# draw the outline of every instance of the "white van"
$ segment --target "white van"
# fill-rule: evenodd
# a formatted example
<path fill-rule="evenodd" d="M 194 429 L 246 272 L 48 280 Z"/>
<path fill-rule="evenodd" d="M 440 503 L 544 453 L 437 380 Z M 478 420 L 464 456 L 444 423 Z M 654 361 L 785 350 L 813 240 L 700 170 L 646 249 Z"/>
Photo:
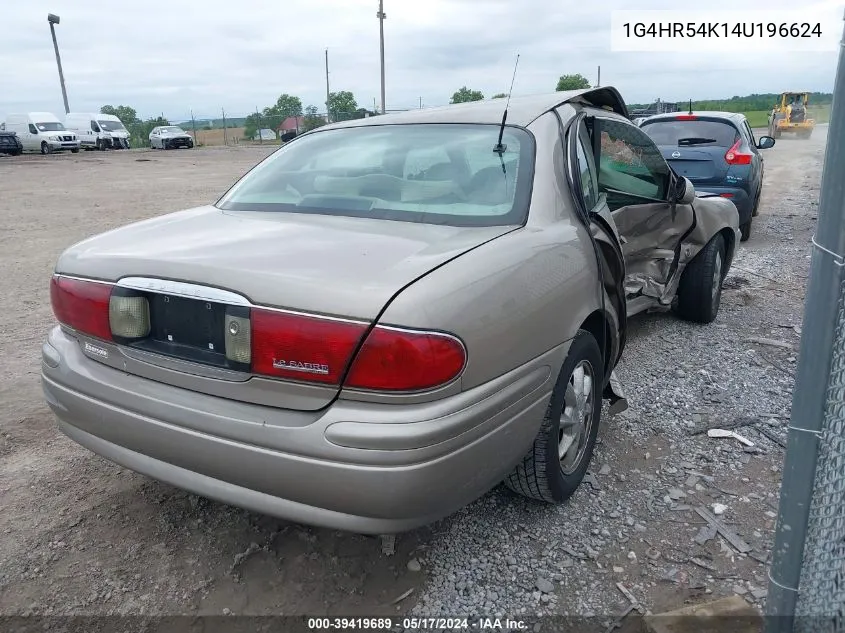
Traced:
<path fill-rule="evenodd" d="M 128 149 L 130 133 L 117 116 L 99 113 L 67 113 L 65 120 L 65 128 L 76 132 L 83 148 L 103 150 L 110 147 L 116 149 Z"/>
<path fill-rule="evenodd" d="M 77 134 L 68 130 L 56 116 L 47 112 L 31 112 L 20 114 L 10 114 L 6 116 L 5 126 L 6 130 L 15 132 L 22 143 L 24 152 L 39 152 L 47 154 L 57 151 L 69 150 L 74 153 L 78 153 L 81 146 Z"/>

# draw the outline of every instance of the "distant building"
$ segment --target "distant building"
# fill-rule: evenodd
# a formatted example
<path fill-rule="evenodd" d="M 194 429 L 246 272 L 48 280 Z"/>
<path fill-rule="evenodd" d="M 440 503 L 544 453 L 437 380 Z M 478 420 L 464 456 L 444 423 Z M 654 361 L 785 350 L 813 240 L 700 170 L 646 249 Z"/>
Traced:
<path fill-rule="evenodd" d="M 283 135 L 288 132 L 293 132 L 298 133 L 303 126 L 304 118 L 303 116 L 291 116 L 293 117 L 288 117 L 278 126 L 278 132 Z"/>
<path fill-rule="evenodd" d="M 260 130 L 254 135 L 253 139 L 254 141 L 265 140 L 276 140 L 277 137 L 275 132 L 272 129 L 266 128 Z"/>

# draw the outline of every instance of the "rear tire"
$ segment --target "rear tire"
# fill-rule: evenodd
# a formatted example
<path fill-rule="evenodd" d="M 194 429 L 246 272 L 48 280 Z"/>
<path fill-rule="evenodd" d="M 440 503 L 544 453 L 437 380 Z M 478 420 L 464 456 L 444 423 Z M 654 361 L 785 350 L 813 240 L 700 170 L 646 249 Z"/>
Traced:
<path fill-rule="evenodd" d="M 683 319 L 700 323 L 712 323 L 718 314 L 725 271 L 725 244 L 723 236 L 717 233 L 687 266 L 683 273 L 679 286 L 677 312 Z"/>
<path fill-rule="evenodd" d="M 752 221 L 753 215 L 748 221 L 744 223 L 739 226 L 741 237 L 741 242 L 745 242 L 750 238 L 751 232 Z"/>
<path fill-rule="evenodd" d="M 561 503 L 567 500 L 579 486 L 590 464 L 599 428 L 602 404 L 601 393 L 604 382 L 602 357 L 598 344 L 592 334 L 584 330 L 579 330 L 571 345 L 551 396 L 543 422 L 531 448 L 504 482 L 508 488 L 526 497 L 550 503 Z"/>

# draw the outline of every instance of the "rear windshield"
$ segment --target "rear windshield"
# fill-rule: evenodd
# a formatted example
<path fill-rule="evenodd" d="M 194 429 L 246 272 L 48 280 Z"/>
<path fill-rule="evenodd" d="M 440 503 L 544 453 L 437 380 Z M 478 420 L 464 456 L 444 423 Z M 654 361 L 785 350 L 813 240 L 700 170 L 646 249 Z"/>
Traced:
<path fill-rule="evenodd" d="M 527 212 L 533 174 L 534 147 L 532 136 L 522 128 L 506 127 L 501 142 L 507 147 L 503 154 L 494 152 L 499 132 L 499 125 L 474 124 L 403 124 L 399 125 L 376 125 L 319 131 L 297 138 L 276 152 L 248 174 L 219 201 L 217 207 L 226 210 L 236 210 L 338 215 L 459 226 L 502 226 L 522 223 Z"/>
<path fill-rule="evenodd" d="M 729 148 L 738 140 L 739 134 L 737 130 L 731 123 L 711 120 L 683 120 L 668 119 L 656 121 L 645 121 L 640 128 L 649 135 L 657 146 L 717 146 Z"/>

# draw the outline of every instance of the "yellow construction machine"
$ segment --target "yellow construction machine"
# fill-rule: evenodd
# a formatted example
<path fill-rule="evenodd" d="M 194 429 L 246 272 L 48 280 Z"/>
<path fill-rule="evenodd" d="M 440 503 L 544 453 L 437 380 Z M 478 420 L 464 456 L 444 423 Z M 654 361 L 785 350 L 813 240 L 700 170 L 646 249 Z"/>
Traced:
<path fill-rule="evenodd" d="M 780 95 L 780 100 L 775 105 L 769 116 L 769 136 L 779 138 L 783 132 L 795 133 L 798 138 L 809 138 L 815 126 L 815 120 L 809 117 L 809 92 L 785 92 Z"/>

